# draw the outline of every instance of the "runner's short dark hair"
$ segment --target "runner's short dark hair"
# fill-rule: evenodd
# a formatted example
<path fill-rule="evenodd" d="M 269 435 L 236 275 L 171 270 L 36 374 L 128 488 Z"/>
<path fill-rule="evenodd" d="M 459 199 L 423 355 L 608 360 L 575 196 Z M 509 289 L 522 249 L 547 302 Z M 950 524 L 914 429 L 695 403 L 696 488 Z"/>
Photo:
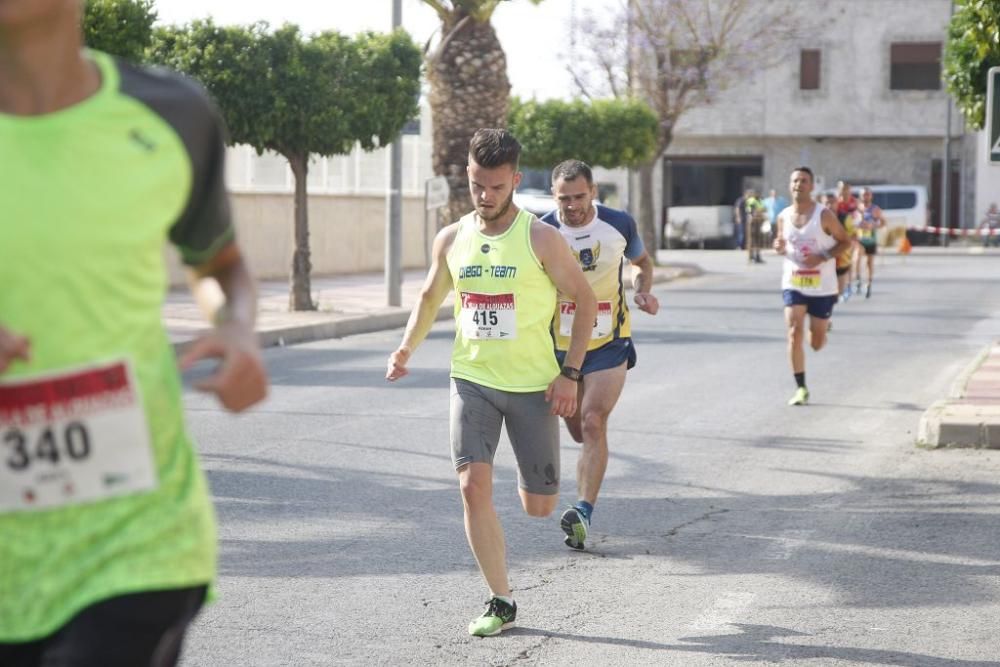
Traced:
<path fill-rule="evenodd" d="M 793 169 L 792 172 L 793 173 L 797 171 L 807 173 L 809 174 L 811 182 L 815 182 L 813 171 L 808 167 L 804 166 L 800 166 Z"/>
<path fill-rule="evenodd" d="M 515 137 L 505 129 L 495 128 L 480 128 L 473 135 L 469 144 L 469 158 L 479 166 L 492 169 L 505 165 L 511 165 L 515 170 L 518 168 L 521 146 Z"/>
<path fill-rule="evenodd" d="M 581 160 L 571 159 L 560 163 L 552 170 L 551 180 L 553 184 L 560 178 L 570 181 L 582 176 L 587 181 L 588 185 L 593 185 L 593 175 L 590 166 Z"/>

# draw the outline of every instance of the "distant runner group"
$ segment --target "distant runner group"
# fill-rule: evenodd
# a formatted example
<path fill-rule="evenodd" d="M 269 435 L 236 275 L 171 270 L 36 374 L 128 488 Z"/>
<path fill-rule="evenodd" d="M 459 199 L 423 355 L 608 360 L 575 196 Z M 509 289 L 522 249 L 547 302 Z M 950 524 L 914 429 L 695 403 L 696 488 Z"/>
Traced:
<path fill-rule="evenodd" d="M 434 243 L 433 264 L 398 348 L 389 357 L 386 378 L 393 382 L 408 374 L 407 364 L 433 324 L 435 314 L 448 293 L 454 291 L 456 329 L 451 365 L 451 448 L 464 506 L 467 539 L 491 594 L 485 612 L 469 624 L 470 634 L 491 637 L 514 623 L 517 611 L 507 573 L 504 536 L 492 502 L 493 462 L 504 423 L 517 460 L 522 507 L 530 516 L 547 517 L 555 510 L 559 488 L 559 438 L 556 418 L 564 417 L 570 436 L 582 446 L 577 466 L 577 501 L 560 515 L 564 544 L 575 550 L 585 550 L 595 507 L 608 463 L 607 422 L 636 358 L 625 291 L 625 263 L 632 265 L 633 305 L 654 316 L 660 305 L 651 291 L 653 263 L 629 214 L 595 203 L 597 193 L 590 167 L 579 160 L 566 160 L 553 169 L 550 183 L 557 208 L 540 220 L 513 205 L 513 195 L 521 178 L 518 168 L 520 145 L 507 130 L 481 128 L 470 141 L 468 175 L 475 210 L 439 233 Z M 834 213 L 813 198 L 814 178 L 809 167 L 797 167 L 790 176 L 792 204 L 777 214 L 774 250 L 784 257 L 782 288 L 788 334 L 788 355 L 797 387 L 789 405 L 807 404 L 804 341 L 818 352 L 825 344 L 833 309 L 841 294 L 837 264 L 854 251 L 854 240 Z M 867 190 L 845 215 L 857 217 L 856 229 L 874 230 L 881 220 Z M 873 255 L 872 234 L 860 236 L 863 249 Z"/>

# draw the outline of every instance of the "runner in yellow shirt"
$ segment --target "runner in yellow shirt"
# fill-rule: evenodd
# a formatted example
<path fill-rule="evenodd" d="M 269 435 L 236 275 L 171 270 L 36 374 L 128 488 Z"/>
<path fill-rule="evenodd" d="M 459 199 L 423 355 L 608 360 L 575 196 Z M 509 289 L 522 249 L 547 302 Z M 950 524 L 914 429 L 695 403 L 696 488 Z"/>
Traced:
<path fill-rule="evenodd" d="M 167 666 L 176 664 L 186 627 L 202 604 L 216 573 L 216 534 L 206 482 L 184 425 L 177 363 L 160 319 L 167 283 L 162 250 L 169 237 L 198 277 L 216 279 L 226 299 L 213 332 L 196 342 L 183 364 L 218 356 L 223 362 L 198 388 L 215 393 L 227 409 L 241 411 L 264 397 L 268 384 L 253 331 L 257 296 L 235 241 L 223 179 L 223 127 L 202 89 L 176 75 L 131 66 L 100 53 L 82 50 L 81 3 L 75 0 L 0 1 L 0 183 L 5 223 L 0 225 L 0 490 L 0 666 Z"/>
<path fill-rule="evenodd" d="M 501 426 L 505 424 L 518 463 L 520 499 L 527 515 L 548 517 L 557 506 L 559 486 L 559 416 L 571 417 L 577 410 L 577 388 L 596 310 L 595 295 L 559 232 L 513 204 L 513 194 L 521 178 L 518 167 L 521 146 L 506 129 L 479 129 L 470 140 L 468 176 L 475 211 L 442 230 L 435 239 L 432 264 L 419 299 L 410 316 L 401 344 L 389 357 L 386 379 L 394 382 L 408 374 L 407 363 L 432 326 L 443 299 L 454 289 L 456 330 L 451 365 L 451 450 L 464 505 L 466 536 L 491 594 L 486 611 L 468 625 L 470 635 L 493 636 L 515 623 L 516 610 L 506 568 L 504 535 L 492 502 L 493 460 L 499 441 Z M 558 291 L 577 303 L 577 321 L 571 329 L 569 349 L 560 368 L 553 353 L 550 329 Z"/>

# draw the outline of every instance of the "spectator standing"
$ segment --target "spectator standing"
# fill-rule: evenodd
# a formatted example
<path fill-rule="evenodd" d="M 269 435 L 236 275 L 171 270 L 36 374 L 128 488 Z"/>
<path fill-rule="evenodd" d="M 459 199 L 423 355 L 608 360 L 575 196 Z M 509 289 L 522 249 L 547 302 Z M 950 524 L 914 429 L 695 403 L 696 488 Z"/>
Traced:
<path fill-rule="evenodd" d="M 988 247 L 991 245 L 996 246 L 1000 246 L 1000 236 L 995 233 L 1000 230 L 1000 208 L 998 208 L 998 204 L 994 202 L 989 207 L 981 223 L 980 228 L 983 239 L 983 246 Z"/>
<path fill-rule="evenodd" d="M 746 210 L 745 206 L 747 197 L 750 191 L 748 190 L 739 196 L 733 204 L 733 212 L 734 234 L 737 247 L 742 250 L 745 249 L 745 237 L 747 221 Z"/>
<path fill-rule="evenodd" d="M 748 221 L 748 233 L 749 261 L 755 263 L 764 263 L 760 253 L 763 242 L 762 228 L 766 215 L 766 208 L 756 191 L 748 190 L 745 201 L 745 216 Z"/>

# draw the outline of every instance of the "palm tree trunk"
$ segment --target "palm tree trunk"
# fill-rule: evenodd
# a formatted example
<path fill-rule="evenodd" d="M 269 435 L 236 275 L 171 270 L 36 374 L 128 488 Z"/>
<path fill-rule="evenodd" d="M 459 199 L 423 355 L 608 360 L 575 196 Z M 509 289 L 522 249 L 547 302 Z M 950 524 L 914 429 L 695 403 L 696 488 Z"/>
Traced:
<path fill-rule="evenodd" d="M 433 172 L 447 178 L 451 191 L 449 202 L 450 219 L 455 220 L 472 210 L 466 171 L 469 140 L 477 129 L 484 127 L 506 127 L 510 87 L 505 54 L 490 22 L 478 22 L 461 10 L 457 10 L 443 23 L 441 45 L 427 59 L 427 75 L 431 84 L 430 101 L 433 119 Z"/>
<path fill-rule="evenodd" d="M 294 212 L 294 228 L 295 248 L 292 259 L 289 307 L 290 311 L 303 311 L 316 310 L 316 306 L 311 297 L 310 273 L 311 269 L 309 242 L 307 183 L 308 163 L 308 154 L 296 154 L 287 156 L 295 179 Z"/>

